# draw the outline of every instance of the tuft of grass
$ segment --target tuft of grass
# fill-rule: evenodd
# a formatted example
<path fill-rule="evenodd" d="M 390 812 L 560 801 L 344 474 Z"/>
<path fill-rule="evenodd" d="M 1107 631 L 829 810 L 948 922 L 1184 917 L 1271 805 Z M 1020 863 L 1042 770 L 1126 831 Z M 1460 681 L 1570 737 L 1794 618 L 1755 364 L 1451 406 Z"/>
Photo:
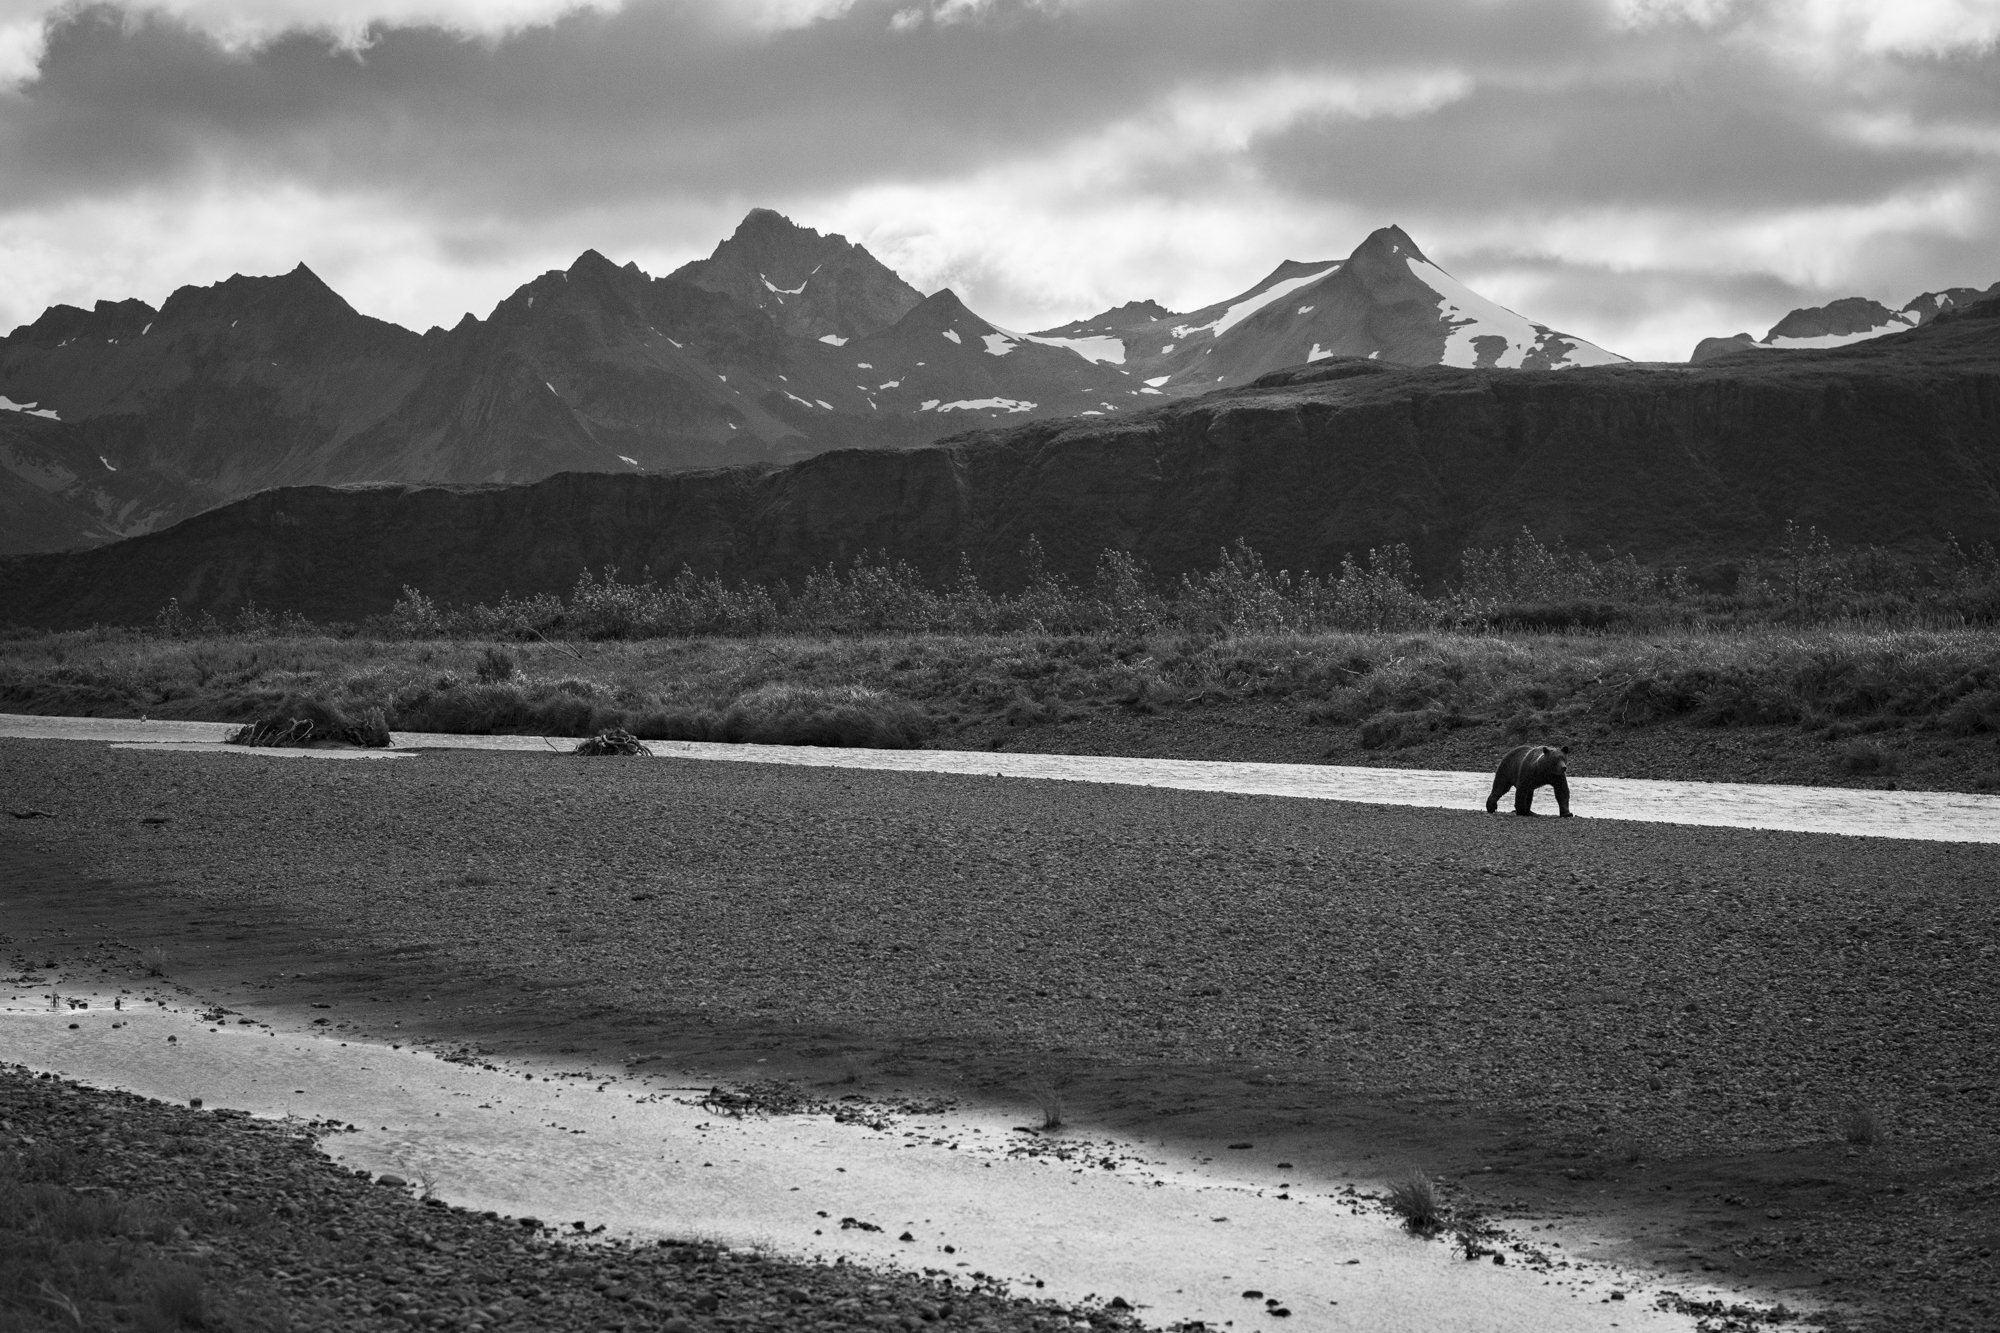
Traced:
<path fill-rule="evenodd" d="M 150 1333 L 168 1333 L 172 1330 L 205 1328 L 209 1326 L 211 1314 L 205 1280 L 201 1274 L 183 1265 L 169 1263 L 160 1265 L 147 1277 L 145 1302 L 138 1312 L 140 1327 Z"/>
<path fill-rule="evenodd" d="M 158 945 L 147 947 L 140 952 L 140 961 L 149 976 L 165 976 L 167 957 L 165 950 Z"/>
<path fill-rule="evenodd" d="M 1029 1092 L 1036 1104 L 1039 1114 L 1038 1128 L 1044 1131 L 1050 1131 L 1061 1128 L 1065 1122 L 1065 1102 L 1062 1088 L 1053 1080 L 1044 1078 L 1036 1081 L 1030 1085 Z"/>
<path fill-rule="evenodd" d="M 1436 1184 L 1420 1171 L 1414 1170 L 1391 1184 L 1384 1198 L 1389 1209 L 1402 1219 L 1406 1229 L 1417 1235 L 1433 1235 L 1442 1228 L 1444 1220 L 1444 1205 Z"/>
<path fill-rule="evenodd" d="M 1879 1141 L 1882 1133 L 1879 1120 L 1872 1108 L 1857 1103 L 1848 1107 L 1842 1117 L 1842 1132 L 1844 1140 L 1849 1143 L 1862 1146 L 1873 1145 Z"/>

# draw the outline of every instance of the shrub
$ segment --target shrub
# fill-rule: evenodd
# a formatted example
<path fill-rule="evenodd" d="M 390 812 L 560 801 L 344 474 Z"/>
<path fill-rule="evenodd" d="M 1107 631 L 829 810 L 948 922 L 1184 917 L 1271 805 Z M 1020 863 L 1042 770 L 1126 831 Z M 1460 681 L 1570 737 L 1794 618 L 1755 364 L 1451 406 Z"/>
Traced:
<path fill-rule="evenodd" d="M 2000 732 L 2000 688 L 1983 688 L 1967 693 L 1946 708 L 1940 719 L 1941 725 L 1951 734 L 1961 736 Z"/>
<path fill-rule="evenodd" d="M 769 685 L 738 698 L 723 719 L 724 739 L 752 743 L 864 748 L 920 748 L 929 731 L 929 719 L 922 709 L 864 686 L 820 687 Z"/>
<path fill-rule="evenodd" d="M 475 670 L 476 677 L 481 683 L 492 684 L 514 681 L 521 674 L 517 659 L 512 653 L 496 645 L 489 645 L 483 651 Z"/>

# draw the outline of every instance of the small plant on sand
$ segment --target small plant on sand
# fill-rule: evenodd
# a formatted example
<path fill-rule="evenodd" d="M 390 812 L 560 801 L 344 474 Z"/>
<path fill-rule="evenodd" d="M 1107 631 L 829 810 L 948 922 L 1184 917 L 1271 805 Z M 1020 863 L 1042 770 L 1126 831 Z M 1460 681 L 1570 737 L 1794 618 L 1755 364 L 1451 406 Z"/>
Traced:
<path fill-rule="evenodd" d="M 1874 1145 L 1881 1138 L 1881 1128 L 1878 1118 L 1872 1109 L 1857 1102 L 1847 1108 L 1842 1119 L 1843 1138 L 1849 1143 L 1863 1146 Z"/>
<path fill-rule="evenodd" d="M 1421 1172 L 1413 1170 L 1405 1176 L 1391 1184 L 1384 1198 L 1391 1211 L 1403 1219 L 1405 1228 L 1415 1234 L 1427 1236 L 1435 1234 L 1443 1225 L 1445 1207 L 1435 1183 Z"/>
<path fill-rule="evenodd" d="M 150 946 L 140 952 L 140 961 L 148 976 L 164 976 L 167 960 L 165 950 L 157 946 Z"/>
<path fill-rule="evenodd" d="M 1029 1091 L 1037 1106 L 1039 1113 L 1038 1128 L 1045 1131 L 1059 1129 L 1065 1122 L 1065 1106 L 1062 1088 L 1053 1079 L 1042 1078 L 1029 1085 Z"/>

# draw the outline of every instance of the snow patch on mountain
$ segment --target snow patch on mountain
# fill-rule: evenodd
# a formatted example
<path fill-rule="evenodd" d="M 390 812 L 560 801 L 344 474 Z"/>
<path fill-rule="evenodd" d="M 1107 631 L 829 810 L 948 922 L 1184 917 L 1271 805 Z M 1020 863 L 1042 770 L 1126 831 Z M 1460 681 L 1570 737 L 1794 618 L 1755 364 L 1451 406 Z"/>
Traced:
<path fill-rule="evenodd" d="M 1488 366 L 1519 369 L 1530 352 L 1547 351 L 1549 342 L 1560 341 L 1571 346 L 1557 363 L 1560 368 L 1618 363 L 1624 359 L 1579 339 L 1567 338 L 1476 293 L 1427 260 L 1403 256 L 1412 274 L 1439 295 L 1438 312 L 1450 328 L 1441 364 L 1465 368 L 1479 367 L 1484 349 Z M 1478 346 L 1483 340 L 1498 337 L 1506 344 L 1495 354 Z"/>
<path fill-rule="evenodd" d="M 1175 326 L 1171 335 L 1178 341 L 1198 332 L 1207 331 L 1219 338 L 1245 319 L 1294 292 L 1328 275 L 1341 265 L 1335 263 L 1299 276 L 1281 281 L 1232 305 L 1220 316 L 1209 324 Z"/>
<path fill-rule="evenodd" d="M 0 411 L 11 411 L 55 421 L 61 420 L 58 413 L 51 409 L 38 409 L 36 402 L 16 403 L 4 395 L 0 395 Z"/>
<path fill-rule="evenodd" d="M 1335 353 L 1328 349 L 1322 349 L 1316 340 L 1312 345 L 1307 355 L 1306 360 L 1308 364 L 1333 357 Z"/>
<path fill-rule="evenodd" d="M 844 336 L 833 334 L 821 335 L 818 341 L 835 347 L 842 347 L 850 340 Z"/>
<path fill-rule="evenodd" d="M 1018 343 L 1027 342 L 1069 350 L 1094 363 L 1123 365 L 1126 354 L 1123 340 L 1115 336 L 1066 336 L 1046 334 L 1024 334 L 994 326 L 995 332 L 984 336 L 988 351 L 995 356 L 1006 356 Z"/>
<path fill-rule="evenodd" d="M 943 337 L 957 344 L 963 345 L 963 340 L 955 329 L 946 329 L 941 332 Z"/>
<path fill-rule="evenodd" d="M 995 397 L 972 400 L 960 400 L 938 405 L 936 410 L 941 414 L 957 410 L 1003 410 L 1013 413 L 1033 411 L 1037 406 L 1036 402 Z"/>
<path fill-rule="evenodd" d="M 1877 326 L 1853 332 L 1805 337 L 1769 337 L 1760 345 L 1777 349 L 1821 349 L 1837 347 L 1916 327 L 1916 321 L 1899 314 Z"/>
<path fill-rule="evenodd" d="M 1127 357 L 1123 341 L 1116 336 L 1061 337 L 1042 335 L 1027 335 L 1026 340 L 1046 345 L 1068 349 L 1094 363 L 1122 365 Z"/>
<path fill-rule="evenodd" d="M 809 281 L 801 283 L 798 287 L 790 289 L 780 288 L 770 281 L 768 277 L 760 273 L 759 276 L 766 288 L 771 292 L 780 296 L 791 295 L 795 296 L 803 293 Z"/>

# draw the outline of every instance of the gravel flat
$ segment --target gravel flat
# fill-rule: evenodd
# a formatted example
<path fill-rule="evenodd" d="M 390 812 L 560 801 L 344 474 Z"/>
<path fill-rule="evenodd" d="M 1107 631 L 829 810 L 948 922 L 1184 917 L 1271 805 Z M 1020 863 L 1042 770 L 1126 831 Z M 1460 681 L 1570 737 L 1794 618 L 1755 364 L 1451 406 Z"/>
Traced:
<path fill-rule="evenodd" d="M 381 765 L 264 764 L 46 742 L 0 742 L 0 806 L 46 810 L 53 818 L 0 822 L 0 849 L 111 878 L 90 892 L 13 890 L 14 950 L 64 949 L 114 970 L 159 947 L 169 969 L 277 1002 L 331 994 L 352 1031 L 409 1031 L 526 1049 L 591 1051 L 827 1076 L 844 1067 L 1006 1100 L 1040 1077 L 1065 1080 L 1076 1114 L 1129 1129 L 1199 1138 L 1269 1129 L 1345 1142 L 1362 1170 L 1414 1161 L 1450 1176 L 1490 1209 L 1563 1209 L 1597 1218 L 1628 1256 L 1856 1302 L 1864 1322 L 1924 1311 L 1933 1328 L 1993 1327 L 1992 1252 L 2000 1236 L 1995 1050 L 2000 1050 L 2000 848 L 1479 814 L 1004 779 L 458 752 Z M 1877 1143 L 1846 1141 L 1859 1107 L 1881 1128 Z"/>
<path fill-rule="evenodd" d="M 26 1272 L 47 1285 L 42 1300 L 12 1301 L 0 1291 L 0 1318 L 10 1330 L 122 1327 L 137 1313 L 144 1327 L 224 1328 L 242 1333 L 392 1333 L 424 1326 L 457 1330 L 640 1329 L 677 1333 L 734 1328 L 853 1329 L 934 1327 L 1032 1333 L 1075 1330 L 1083 1319 L 1107 1333 L 1133 1324 L 1114 1310 L 1075 1311 L 853 1267 L 794 1263 L 704 1243 L 620 1244 L 422 1201 L 413 1187 L 340 1168 L 312 1148 L 328 1127 L 249 1119 L 77 1087 L 0 1064 L 0 1183 L 17 1194 L 8 1219 L 25 1218 L 0 1274 Z M 177 1278 L 188 1296 L 162 1300 Z M 69 1304 L 51 1306 L 47 1289 Z"/>

